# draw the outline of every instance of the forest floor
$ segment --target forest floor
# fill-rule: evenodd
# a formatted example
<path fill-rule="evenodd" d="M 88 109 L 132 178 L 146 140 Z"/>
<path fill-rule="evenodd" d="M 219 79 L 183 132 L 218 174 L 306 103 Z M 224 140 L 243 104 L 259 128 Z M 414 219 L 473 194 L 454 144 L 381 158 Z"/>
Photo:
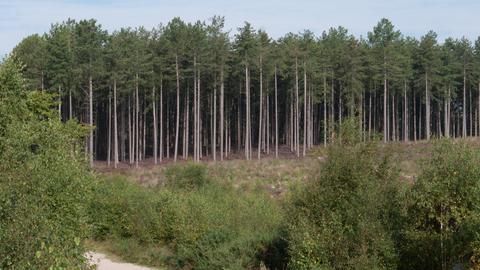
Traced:
<path fill-rule="evenodd" d="M 217 161 L 213 161 L 211 155 L 205 156 L 200 161 L 207 166 L 208 172 L 219 181 L 230 181 L 234 186 L 243 188 L 246 193 L 249 189 L 260 185 L 272 191 L 272 197 L 283 196 L 286 185 L 306 179 L 317 166 L 318 162 L 322 162 L 326 156 L 326 151 L 322 144 L 307 150 L 305 158 L 300 148 L 300 157 L 297 157 L 296 152 L 291 151 L 288 145 L 279 145 L 279 159 L 275 160 L 275 148 L 271 146 L 269 154 L 261 152 L 261 160 L 258 159 L 258 152 L 254 149 L 251 160 L 245 160 L 244 148 L 238 155 L 236 149 L 224 157 L 224 161 L 220 161 L 219 151 L 217 154 Z M 97 173 L 107 175 L 119 174 L 133 181 L 138 181 L 145 187 L 158 185 L 163 179 L 163 171 L 167 165 L 174 163 L 173 157 L 165 158 L 155 164 L 154 157 L 148 156 L 145 160 L 138 163 L 138 169 L 135 163 L 129 164 L 128 159 L 126 163 L 120 162 L 115 170 L 113 163 L 108 166 L 106 161 L 95 161 L 94 168 Z M 404 180 L 411 181 L 421 172 L 419 161 L 430 153 L 433 147 L 433 141 L 402 142 L 383 143 L 383 147 L 393 147 L 394 157 L 399 160 L 403 172 Z M 176 163 L 181 164 L 188 161 L 179 156 Z M 478 138 L 468 138 L 469 142 L 478 143 Z"/>

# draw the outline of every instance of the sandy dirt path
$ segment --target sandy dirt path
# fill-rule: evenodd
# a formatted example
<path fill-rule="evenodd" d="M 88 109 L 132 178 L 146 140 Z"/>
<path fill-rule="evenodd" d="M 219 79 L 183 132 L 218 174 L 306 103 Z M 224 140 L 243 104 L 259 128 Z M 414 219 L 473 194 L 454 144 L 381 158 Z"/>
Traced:
<path fill-rule="evenodd" d="M 112 262 L 110 259 L 106 258 L 106 255 L 101 253 L 89 252 L 87 256 L 92 259 L 91 264 L 97 264 L 98 266 L 98 270 L 154 270 L 153 268 L 149 268 L 141 266 L 139 266 L 129 263 L 120 263 Z"/>

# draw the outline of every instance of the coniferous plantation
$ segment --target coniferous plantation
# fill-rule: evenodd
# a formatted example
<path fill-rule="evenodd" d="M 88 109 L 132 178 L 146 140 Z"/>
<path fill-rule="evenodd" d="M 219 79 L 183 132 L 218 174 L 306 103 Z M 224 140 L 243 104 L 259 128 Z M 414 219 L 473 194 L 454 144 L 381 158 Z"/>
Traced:
<path fill-rule="evenodd" d="M 208 22 L 184 23 L 179 17 L 150 31 L 142 27 L 122 29 L 109 33 L 93 19 L 52 24 L 48 33 L 26 37 L 0 65 L 0 269 L 91 269 L 86 251 L 95 248 L 132 262 L 167 269 L 451 269 L 461 263 L 465 269 L 480 269 L 480 156 L 478 134 L 480 127 L 480 40 L 451 39 L 439 42 L 433 30 L 418 38 L 405 36 L 384 18 L 365 37 L 356 38 L 341 26 L 316 35 L 307 29 L 298 34 L 290 33 L 276 40 L 246 22 L 233 37 L 224 27 L 224 17 L 214 16 Z M 101 170 L 100 166 L 116 167 L 121 165 L 131 170 Z M 163 166 L 144 166 L 147 160 Z"/>

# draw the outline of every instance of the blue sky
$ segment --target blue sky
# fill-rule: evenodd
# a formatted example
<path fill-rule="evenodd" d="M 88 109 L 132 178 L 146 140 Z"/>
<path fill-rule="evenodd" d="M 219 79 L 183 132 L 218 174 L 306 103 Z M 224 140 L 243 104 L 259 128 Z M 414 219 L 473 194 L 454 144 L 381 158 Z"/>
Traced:
<path fill-rule="evenodd" d="M 480 9 L 480 1 L 427 0 L 421 1 L 408 0 L 398 1 L 365 0 L 361 1 L 347 0 L 327 1 L 299 0 L 293 1 L 271 0 L 243 0 L 239 1 L 201 0 L 154 1 L 148 0 L 124 1 L 103 0 L 71 1 L 49 0 L 40 1 L 24 0 L 11 1 L 0 0 L 0 55 L 5 55 L 24 38 L 31 34 L 48 32 L 52 23 L 65 21 L 69 18 L 78 20 L 94 18 L 110 33 L 123 27 L 136 27 L 143 26 L 148 29 L 156 27 L 161 23 L 166 24 L 174 17 L 179 17 L 186 22 L 205 21 L 214 15 L 226 16 L 226 30 L 231 30 L 231 37 L 236 33 L 236 28 L 244 26 L 244 21 L 250 22 L 254 28 L 264 30 L 272 37 L 276 39 L 289 32 L 296 32 L 308 29 L 318 35 L 332 27 L 342 26 L 357 38 L 361 36 L 366 37 L 381 18 L 387 18 L 406 36 L 413 36 L 419 39 L 431 29 L 438 33 L 438 40 L 441 44 L 447 37 L 460 38 L 464 36 L 475 42 L 480 34 L 480 17 L 477 13 Z"/>

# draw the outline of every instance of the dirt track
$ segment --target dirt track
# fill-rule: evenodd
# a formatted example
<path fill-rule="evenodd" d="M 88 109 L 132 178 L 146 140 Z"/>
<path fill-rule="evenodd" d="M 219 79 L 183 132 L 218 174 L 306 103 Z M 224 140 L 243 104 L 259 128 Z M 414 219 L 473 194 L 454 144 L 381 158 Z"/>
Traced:
<path fill-rule="evenodd" d="M 113 262 L 109 259 L 107 259 L 105 254 L 90 252 L 87 256 L 92 258 L 92 260 L 91 264 L 97 264 L 98 266 L 98 270 L 154 270 L 153 268 L 149 268 L 141 266 L 139 266 L 129 263 L 119 263 Z"/>

